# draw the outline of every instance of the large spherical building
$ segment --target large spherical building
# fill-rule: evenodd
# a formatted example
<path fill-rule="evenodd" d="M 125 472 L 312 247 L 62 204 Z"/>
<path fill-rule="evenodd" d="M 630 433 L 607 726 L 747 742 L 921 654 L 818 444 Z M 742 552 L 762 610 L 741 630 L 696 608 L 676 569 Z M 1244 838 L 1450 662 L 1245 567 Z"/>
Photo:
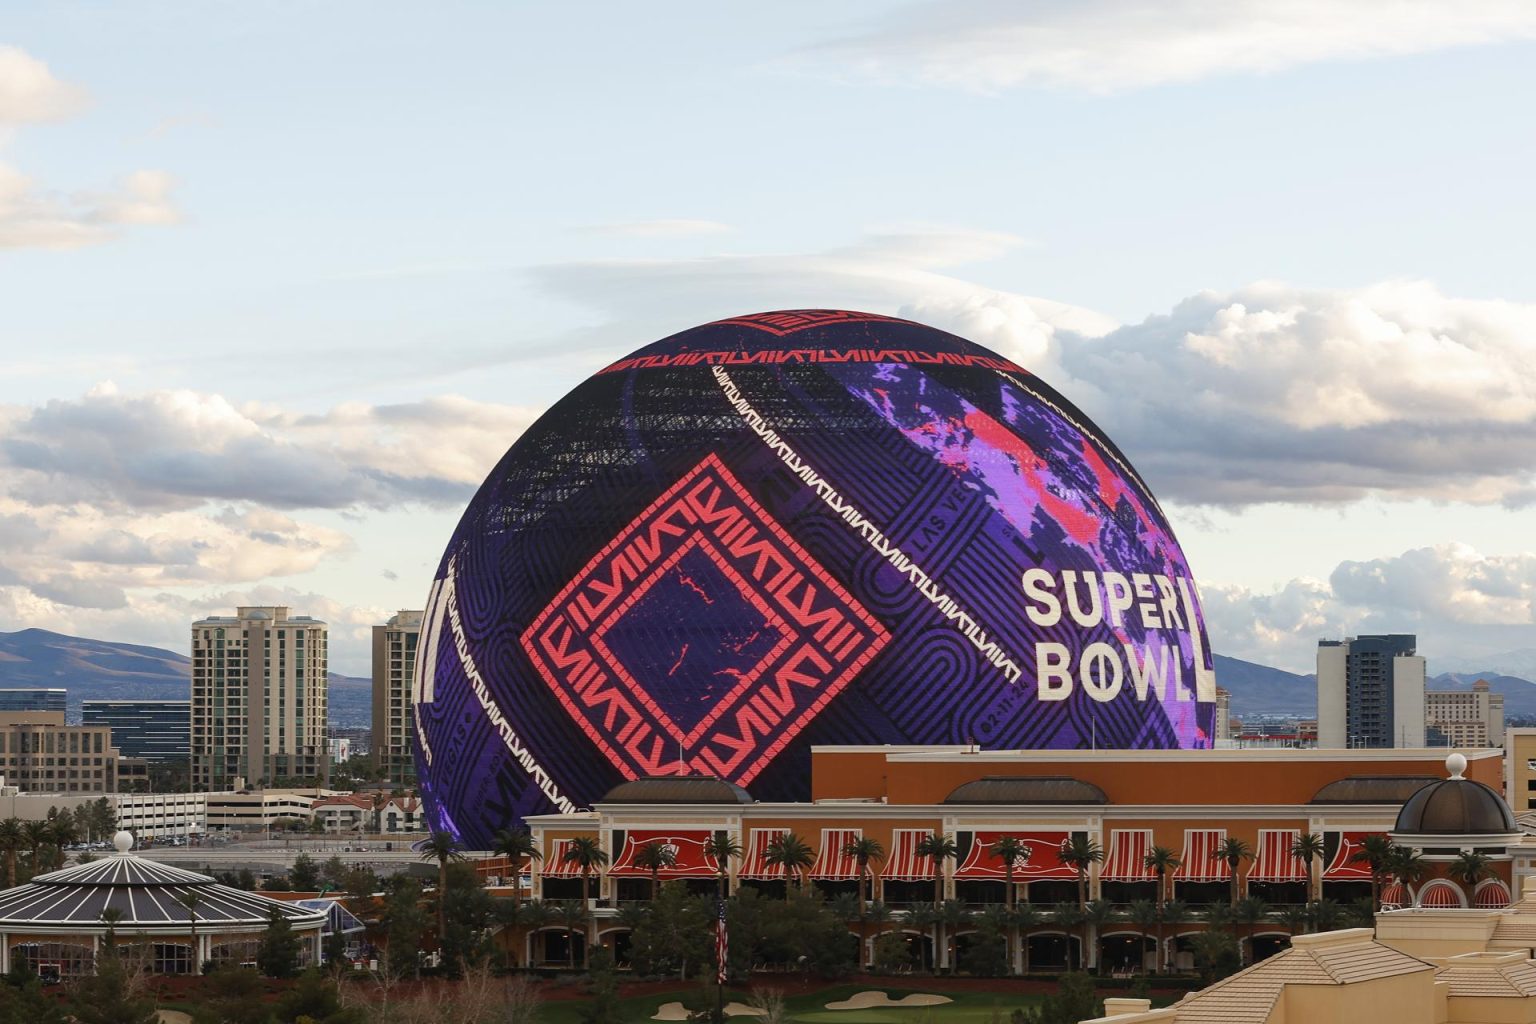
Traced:
<path fill-rule="evenodd" d="M 585 807 L 623 779 L 670 774 L 712 775 L 749 788 L 758 799 L 806 799 L 812 744 L 980 744 L 993 748 L 1208 747 L 1213 733 L 1214 681 L 1194 580 L 1160 507 L 1123 455 L 1082 413 L 1028 371 L 969 341 L 904 320 L 835 310 L 748 315 L 702 326 L 654 343 L 594 375 L 549 410 L 504 456 L 467 509 L 438 570 L 422 631 L 416 714 L 418 763 L 430 824 L 478 844 L 525 815 Z"/>

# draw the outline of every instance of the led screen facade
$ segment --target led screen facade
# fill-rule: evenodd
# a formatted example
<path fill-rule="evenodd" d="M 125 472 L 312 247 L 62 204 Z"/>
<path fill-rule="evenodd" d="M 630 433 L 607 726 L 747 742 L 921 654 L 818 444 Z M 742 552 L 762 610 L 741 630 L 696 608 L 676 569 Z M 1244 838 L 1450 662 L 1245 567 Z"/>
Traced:
<path fill-rule="evenodd" d="M 1214 731 L 1214 677 L 1195 583 L 1161 508 L 1121 453 L 1085 416 L 1030 372 L 969 341 L 915 323 L 862 313 L 816 310 L 755 314 L 704 325 L 655 343 L 597 373 L 552 407 L 504 456 L 470 504 L 442 559 L 425 613 L 415 700 L 418 769 L 430 824 L 477 846 L 526 815 L 585 808 L 620 781 L 645 775 L 704 774 L 726 778 L 765 800 L 808 799 L 810 746 L 832 744 L 967 744 L 1009 749 L 1209 747 Z"/>

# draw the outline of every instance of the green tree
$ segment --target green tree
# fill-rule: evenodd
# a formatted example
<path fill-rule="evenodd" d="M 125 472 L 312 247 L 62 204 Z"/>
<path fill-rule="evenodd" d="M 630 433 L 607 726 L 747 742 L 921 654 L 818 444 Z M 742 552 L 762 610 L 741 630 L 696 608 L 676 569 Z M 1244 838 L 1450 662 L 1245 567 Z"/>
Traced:
<path fill-rule="evenodd" d="M 1240 865 L 1245 860 L 1252 860 L 1253 854 L 1251 846 L 1245 841 L 1236 837 L 1228 836 L 1221 841 L 1211 853 L 1212 859 L 1224 861 L 1229 869 L 1230 899 L 1230 906 L 1236 908 L 1240 896 L 1241 888 Z"/>
<path fill-rule="evenodd" d="M 1144 968 L 1144 947 L 1152 928 L 1159 928 L 1159 936 L 1156 947 L 1161 951 L 1161 923 L 1162 919 L 1161 908 L 1157 902 L 1149 900 L 1136 900 L 1127 907 L 1127 918 L 1138 927 L 1141 940 L 1139 951 L 1143 954 L 1136 959 L 1135 968 L 1138 973 Z"/>
<path fill-rule="evenodd" d="M 67 1024 L 67 1018 L 60 1002 L 46 991 L 37 977 L 29 972 L 0 991 L 0 1024 Z M 17 957 L 18 964 L 25 963 Z"/>
<path fill-rule="evenodd" d="M 99 960 L 95 974 L 76 979 L 71 985 L 68 994 L 70 1012 L 78 1024 L 156 1024 L 158 1017 L 153 1001 L 144 995 L 136 978 L 116 955 L 106 955 Z"/>
<path fill-rule="evenodd" d="M 715 862 L 717 873 L 717 898 L 724 900 L 728 895 L 729 874 L 731 862 L 743 856 L 743 850 L 739 841 L 727 831 L 715 830 L 705 844 L 705 854 Z"/>
<path fill-rule="evenodd" d="M 1079 907 L 1085 915 L 1082 950 L 1085 964 L 1096 963 L 1097 957 L 1092 955 L 1088 930 L 1090 922 L 1086 920 L 1088 905 L 1089 873 L 1093 866 L 1103 861 L 1105 855 L 1101 846 L 1085 832 L 1074 832 L 1062 847 L 1058 856 L 1061 862 L 1070 867 L 1077 873 Z"/>
<path fill-rule="evenodd" d="M 520 880 L 523 861 L 538 862 L 542 861 L 542 852 L 527 828 L 499 830 L 495 835 L 491 851 L 493 855 L 506 858 L 510 866 L 512 879 L 513 901 L 520 901 Z"/>
<path fill-rule="evenodd" d="M 1143 858 L 1143 866 L 1156 876 L 1156 903 L 1159 913 L 1157 970 L 1166 969 L 1165 950 L 1164 920 L 1162 912 L 1167 902 L 1169 879 L 1181 864 L 1181 857 L 1169 848 L 1162 846 L 1152 846 Z"/>
<path fill-rule="evenodd" d="M 45 820 L 32 820 L 24 822 L 22 826 L 24 842 L 29 854 L 28 866 L 28 878 L 45 870 L 40 853 L 50 840 L 51 831 L 49 822 Z"/>
<path fill-rule="evenodd" d="M 931 832 L 917 842 L 915 849 L 917 856 L 931 858 L 934 872 L 934 967 L 936 971 L 946 962 L 947 942 L 945 934 L 943 917 L 945 864 L 958 858 L 958 845 L 953 835 L 947 833 Z"/>
<path fill-rule="evenodd" d="M 1036 1012 L 1036 1021 L 1040 1024 L 1076 1024 L 1080 1021 L 1098 1018 L 1103 1015 L 1103 1003 L 1095 995 L 1093 980 L 1083 972 L 1069 972 L 1061 977 L 1055 992 L 1047 995 L 1043 998 Z"/>
<path fill-rule="evenodd" d="M 885 856 L 884 846 L 875 839 L 861 835 L 846 842 L 842 851 L 843 855 L 854 858 L 858 872 L 858 912 L 860 949 L 859 964 L 863 965 L 865 961 L 865 949 L 867 942 L 867 904 L 871 894 L 870 864 L 876 861 L 884 862 Z"/>
<path fill-rule="evenodd" d="M 660 886 L 659 874 L 663 870 L 675 867 L 677 862 L 676 848 L 659 840 L 648 841 L 636 851 L 634 862 L 636 866 L 649 872 L 651 877 L 650 898 L 654 901 L 659 894 Z"/>
<path fill-rule="evenodd" d="M 1387 858 L 1386 871 L 1405 886 L 1415 886 L 1429 874 L 1430 866 L 1419 853 L 1410 847 L 1393 844 Z"/>
<path fill-rule="evenodd" d="M 271 1005 L 265 1002 L 262 980 L 254 970 L 224 964 L 211 972 L 192 1007 L 193 1024 L 272 1024 L 274 1017 Z"/>
<path fill-rule="evenodd" d="M 1385 835 L 1372 833 L 1366 836 L 1361 843 L 1359 848 L 1351 857 L 1351 863 L 1366 863 L 1371 876 L 1372 892 L 1371 899 L 1376 908 L 1380 907 L 1382 882 L 1389 872 L 1389 864 L 1393 845 Z"/>
<path fill-rule="evenodd" d="M 551 906 L 559 922 L 567 931 L 567 967 L 574 972 L 575 966 L 575 940 L 578 933 L 585 934 L 588 917 L 586 900 L 562 900 L 553 902 Z M 590 941 L 584 941 L 584 964 L 590 953 Z"/>
<path fill-rule="evenodd" d="M 620 999 L 612 955 L 606 947 L 598 947 L 590 957 L 590 980 L 585 997 L 578 1011 L 578 1019 L 585 1024 L 622 1024 L 627 1018 Z"/>
<path fill-rule="evenodd" d="M 1176 929 L 1190 918 L 1190 909 L 1186 901 L 1174 899 L 1166 901 L 1161 908 L 1159 929 L 1160 961 L 1166 969 L 1171 970 L 1173 949 L 1164 940 L 1163 928 L 1171 925 Z"/>
<path fill-rule="evenodd" d="M 344 891 L 346 878 L 349 868 L 338 855 L 333 855 L 321 865 L 319 874 L 322 891 Z"/>
<path fill-rule="evenodd" d="M 276 979 L 292 978 L 297 972 L 301 940 L 294 933 L 291 925 L 280 909 L 274 907 L 269 914 L 268 923 L 258 946 L 257 965 L 263 975 Z"/>
<path fill-rule="evenodd" d="M 785 895 L 786 902 L 790 895 L 789 878 L 794 877 L 796 889 L 804 889 L 804 873 L 814 865 L 816 857 L 815 851 L 800 837 L 791 831 L 775 835 L 769 842 L 764 851 L 765 864 L 779 867 L 784 871 L 786 888 Z"/>
<path fill-rule="evenodd" d="M 388 941 L 387 945 L 388 957 L 387 964 L 390 974 L 396 978 L 418 974 L 423 937 L 426 927 L 426 918 L 420 906 L 421 890 L 418 884 L 402 875 L 397 880 L 386 902 L 384 920 Z"/>
<path fill-rule="evenodd" d="M 334 977 L 315 968 L 301 973 L 294 985 L 276 1003 L 276 1018 L 285 1022 L 313 1021 L 317 1024 L 368 1024 L 366 1013 L 359 1007 L 347 1008 L 342 1005 L 340 990 Z"/>
<path fill-rule="evenodd" d="M 196 890 L 189 890 L 176 897 L 177 901 L 188 911 L 191 952 L 191 974 L 196 975 L 201 974 L 203 960 L 201 956 L 197 931 L 198 916 L 198 909 L 202 901 L 202 894 Z"/>
<path fill-rule="evenodd" d="M 1249 949 L 1249 963 L 1256 962 L 1257 958 L 1253 945 L 1254 936 L 1258 925 L 1268 918 L 1270 910 L 1269 904 L 1261 898 L 1249 896 L 1240 900 L 1233 910 L 1233 919 L 1238 923 L 1247 927 L 1247 938 Z M 1241 939 L 1239 939 L 1239 948 L 1241 953 Z"/>
<path fill-rule="evenodd" d="M 320 888 L 320 870 L 315 860 L 306 853 L 300 853 L 295 859 L 288 874 L 288 882 L 293 892 L 314 892 Z"/>
<path fill-rule="evenodd" d="M 1462 851 L 1448 867 L 1447 874 L 1461 885 L 1466 895 L 1467 906 L 1473 905 L 1475 889 L 1478 883 L 1492 874 L 1491 858 L 1486 854 L 1475 851 Z"/>
<path fill-rule="evenodd" d="M 580 871 L 583 883 L 582 888 L 583 897 L 580 903 L 581 912 L 586 915 L 588 900 L 592 898 L 591 880 L 609 860 L 607 852 L 603 849 L 598 839 L 592 836 L 578 836 L 568 843 L 564 856 L 564 862 L 576 865 Z M 590 953 L 592 942 L 589 927 L 584 946 L 585 953 Z"/>
<path fill-rule="evenodd" d="M 1316 833 L 1308 832 L 1299 834 L 1293 842 L 1290 851 L 1291 855 L 1303 861 L 1307 871 L 1307 890 L 1309 900 L 1316 897 L 1314 882 L 1314 863 L 1320 861 L 1325 853 L 1324 837 Z"/>
<path fill-rule="evenodd" d="M 14 816 L 0 821 L 0 851 L 4 851 L 6 868 L 6 885 L 8 889 L 17 885 L 17 862 L 19 852 L 25 844 L 26 839 L 22 821 Z"/>
<path fill-rule="evenodd" d="M 1003 866 L 1005 877 L 1005 905 L 1010 913 L 1014 911 L 1017 901 L 1017 888 L 1015 882 L 1015 872 L 1020 864 L 1027 864 L 1033 849 L 1014 835 L 1004 835 L 989 846 L 987 852 L 990 857 L 1000 860 Z M 1006 934 L 1010 948 L 1007 962 L 1011 970 L 1012 962 L 1011 949 L 1017 939 L 1011 927 Z"/>
<path fill-rule="evenodd" d="M 1319 932 L 1331 931 L 1337 928 L 1342 912 L 1341 908 L 1335 900 L 1325 898 L 1308 905 L 1308 922 L 1312 929 Z"/>
<path fill-rule="evenodd" d="M 437 861 L 439 869 L 439 881 L 437 895 L 437 925 L 439 942 L 445 931 L 445 911 L 448 880 L 448 865 L 450 861 L 458 861 L 463 859 L 464 847 L 453 834 L 445 831 L 433 831 L 421 844 L 419 857 L 424 861 Z"/>
<path fill-rule="evenodd" d="M 116 943 L 116 926 L 124 920 L 125 915 L 119 908 L 107 907 L 101 913 L 99 918 L 106 926 L 106 931 L 104 937 L 104 943 L 109 953 L 115 955 Z"/>
<path fill-rule="evenodd" d="M 1195 963 L 1203 986 L 1208 986 L 1234 973 L 1241 968 L 1241 954 L 1237 941 L 1230 932 L 1222 928 L 1209 928 L 1193 937 L 1192 944 Z"/>
<path fill-rule="evenodd" d="M 1089 952 L 1089 967 L 1096 972 L 1100 969 L 1099 960 L 1098 938 L 1105 926 L 1119 920 L 1119 915 L 1115 907 L 1108 901 L 1100 899 L 1090 901 L 1083 910 L 1084 918 L 1084 937 L 1085 947 Z"/>

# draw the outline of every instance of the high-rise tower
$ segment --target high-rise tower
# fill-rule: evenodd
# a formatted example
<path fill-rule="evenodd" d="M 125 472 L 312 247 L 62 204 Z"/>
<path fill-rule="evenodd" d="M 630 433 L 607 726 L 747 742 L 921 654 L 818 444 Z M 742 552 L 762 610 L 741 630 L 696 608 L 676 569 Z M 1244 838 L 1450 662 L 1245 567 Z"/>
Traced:
<path fill-rule="evenodd" d="M 416 778 L 412 745 L 413 714 L 412 701 L 417 646 L 423 621 L 423 612 L 419 610 L 401 610 L 384 624 L 373 626 L 372 665 L 372 741 L 374 763 L 388 781 L 399 784 L 414 784 Z"/>
<path fill-rule="evenodd" d="M 1319 641 L 1317 657 L 1318 714 L 1318 746 L 1324 748 L 1367 747 L 1422 747 L 1425 740 L 1425 658 L 1416 655 L 1416 635 L 1388 634 Z"/>
<path fill-rule="evenodd" d="M 254 785 L 282 780 L 328 779 L 327 737 L 327 624 L 307 616 L 291 616 L 288 606 L 239 607 L 235 616 L 214 616 L 192 623 L 192 761 L 194 784 L 204 789 L 225 788 L 239 777 Z"/>

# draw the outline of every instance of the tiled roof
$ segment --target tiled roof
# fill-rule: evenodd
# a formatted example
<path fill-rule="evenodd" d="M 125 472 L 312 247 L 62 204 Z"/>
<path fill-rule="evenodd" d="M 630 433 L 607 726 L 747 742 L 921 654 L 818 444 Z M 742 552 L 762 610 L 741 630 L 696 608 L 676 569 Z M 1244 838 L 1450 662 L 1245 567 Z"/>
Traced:
<path fill-rule="evenodd" d="M 1536 965 L 1527 960 L 1512 964 L 1496 966 L 1472 966 L 1446 965 L 1437 971 L 1436 978 L 1449 983 L 1451 997 L 1494 997 L 1517 998 L 1536 996 Z"/>
<path fill-rule="evenodd" d="M 1359 939 L 1320 943 L 1302 942 L 1201 991 L 1188 995 L 1175 1007 L 1180 1024 L 1261 1024 L 1268 1020 L 1286 985 L 1342 985 L 1431 970 L 1428 964 L 1372 940 L 1364 929 Z"/>

